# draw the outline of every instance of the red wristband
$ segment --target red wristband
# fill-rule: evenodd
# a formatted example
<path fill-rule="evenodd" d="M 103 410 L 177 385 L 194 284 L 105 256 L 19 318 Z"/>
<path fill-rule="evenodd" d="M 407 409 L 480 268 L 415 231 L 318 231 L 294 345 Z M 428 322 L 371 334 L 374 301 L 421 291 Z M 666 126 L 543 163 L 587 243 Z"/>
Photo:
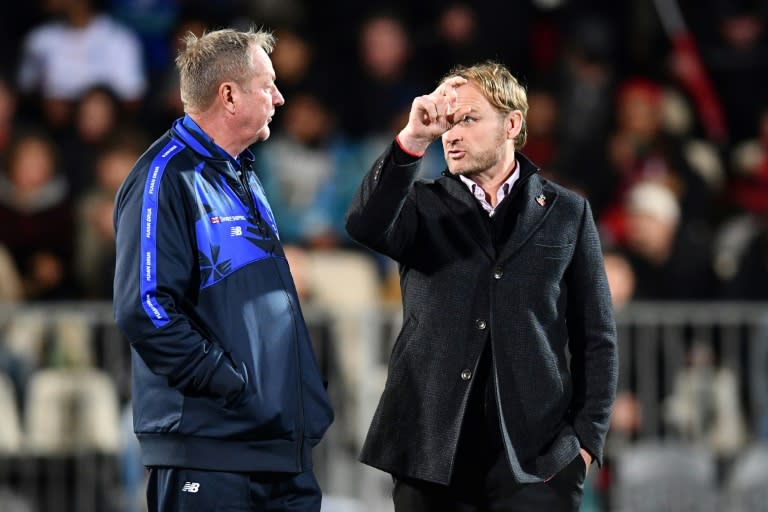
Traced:
<path fill-rule="evenodd" d="M 425 151 L 420 153 L 415 153 L 405 148 L 401 142 L 399 138 L 399 134 L 398 134 L 395 139 L 396 142 L 402 151 L 411 156 L 415 158 L 422 158 L 425 153 Z"/>

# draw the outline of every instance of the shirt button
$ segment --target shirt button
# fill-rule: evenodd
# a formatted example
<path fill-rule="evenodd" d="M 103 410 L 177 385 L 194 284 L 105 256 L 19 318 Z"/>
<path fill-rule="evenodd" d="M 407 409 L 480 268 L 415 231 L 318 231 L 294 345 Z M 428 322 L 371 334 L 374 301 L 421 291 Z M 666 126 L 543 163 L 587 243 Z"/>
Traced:
<path fill-rule="evenodd" d="M 483 330 L 485 329 L 487 325 L 485 320 L 479 319 L 477 319 L 475 324 L 477 329 L 479 330 Z"/>
<path fill-rule="evenodd" d="M 503 270 L 502 269 L 497 267 L 494 271 L 493 276 L 497 280 L 502 278 L 503 274 Z"/>
<path fill-rule="evenodd" d="M 461 379 L 465 381 L 467 381 L 471 379 L 472 373 L 470 369 L 464 369 L 461 373 Z"/>

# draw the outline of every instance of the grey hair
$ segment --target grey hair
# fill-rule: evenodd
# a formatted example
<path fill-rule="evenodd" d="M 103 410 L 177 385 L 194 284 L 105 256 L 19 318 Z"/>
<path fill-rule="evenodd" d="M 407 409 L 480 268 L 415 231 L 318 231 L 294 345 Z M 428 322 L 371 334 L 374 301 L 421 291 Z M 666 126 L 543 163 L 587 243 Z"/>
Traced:
<path fill-rule="evenodd" d="M 206 33 L 199 37 L 190 32 L 183 37 L 184 47 L 175 60 L 180 77 L 180 92 L 185 111 L 204 111 L 212 104 L 220 84 L 224 81 L 233 81 L 243 88 L 254 73 L 251 57 L 251 50 L 260 46 L 268 55 L 274 48 L 276 40 L 272 33 L 261 29 L 252 29 L 248 31 L 239 31 L 231 29 L 222 29 Z"/>

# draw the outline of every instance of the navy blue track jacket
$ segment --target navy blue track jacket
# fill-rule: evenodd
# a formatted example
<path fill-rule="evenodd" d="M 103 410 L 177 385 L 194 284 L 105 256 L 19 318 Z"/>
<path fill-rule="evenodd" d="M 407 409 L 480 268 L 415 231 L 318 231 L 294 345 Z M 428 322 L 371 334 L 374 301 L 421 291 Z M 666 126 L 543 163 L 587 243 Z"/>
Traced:
<path fill-rule="evenodd" d="M 117 254 L 114 300 L 116 322 L 131 343 L 134 426 L 142 448 L 143 463 L 148 466 L 167 466 L 226 471 L 262 471 L 301 472 L 311 468 L 311 447 L 318 443 L 333 417 L 274 221 L 262 188 L 251 167 L 251 153 L 246 150 L 241 168 L 205 135 L 192 129 L 190 119 L 180 120 L 141 157 L 117 193 L 115 212 Z"/>

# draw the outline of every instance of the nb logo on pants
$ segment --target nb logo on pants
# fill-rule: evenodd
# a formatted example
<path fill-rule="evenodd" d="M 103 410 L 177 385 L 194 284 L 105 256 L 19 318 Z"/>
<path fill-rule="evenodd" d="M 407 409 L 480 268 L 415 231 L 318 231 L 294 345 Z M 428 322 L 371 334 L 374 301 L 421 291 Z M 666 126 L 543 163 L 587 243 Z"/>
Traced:
<path fill-rule="evenodd" d="M 199 490 L 200 484 L 196 482 L 185 482 L 184 487 L 183 485 L 182 492 L 184 492 L 197 493 Z"/>

